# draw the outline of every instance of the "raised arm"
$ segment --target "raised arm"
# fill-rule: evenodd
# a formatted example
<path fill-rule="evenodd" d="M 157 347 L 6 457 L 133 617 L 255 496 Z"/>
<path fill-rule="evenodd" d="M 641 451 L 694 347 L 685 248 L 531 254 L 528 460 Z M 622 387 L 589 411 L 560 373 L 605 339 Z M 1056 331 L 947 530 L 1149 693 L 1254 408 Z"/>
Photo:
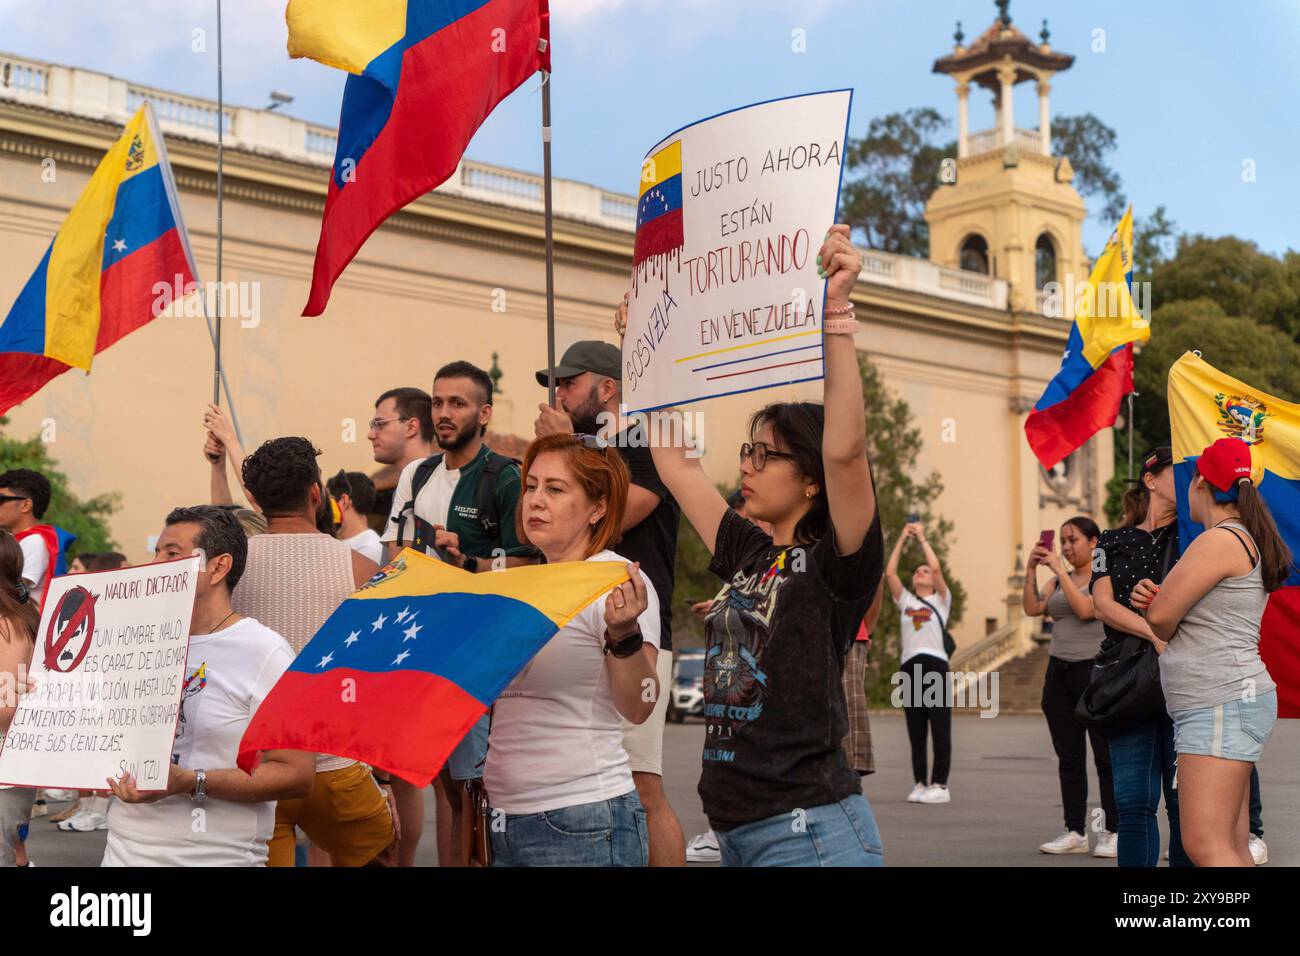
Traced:
<path fill-rule="evenodd" d="M 885 572 L 885 579 L 893 599 L 896 603 L 900 599 L 904 588 L 901 580 L 898 575 L 898 569 L 902 550 L 906 542 L 911 535 L 911 525 L 907 525 L 899 535 L 891 552 Z"/>
<path fill-rule="evenodd" d="M 689 457 L 680 411 L 652 413 L 646 430 L 650 440 L 654 464 L 661 480 L 675 499 L 711 554 L 715 551 L 719 526 L 728 508 L 726 501 L 704 472 L 698 456 Z"/>
<path fill-rule="evenodd" d="M 1049 582 L 1045 593 L 1040 593 L 1037 575 L 1037 570 L 1046 555 L 1046 549 L 1035 547 L 1031 552 L 1026 569 L 1025 580 L 1022 596 L 1022 606 L 1026 615 L 1032 617 L 1042 616 L 1045 612 L 1047 601 L 1052 592 L 1053 583 Z"/>
<path fill-rule="evenodd" d="M 942 572 L 939 560 L 925 537 L 923 528 L 918 525 L 915 534 L 921 544 L 926 563 L 931 569 L 935 588 L 937 593 L 945 598 L 948 594 L 948 587 Z"/>
<path fill-rule="evenodd" d="M 246 455 L 223 408 L 214 404 L 209 404 L 204 414 L 204 425 L 208 430 L 210 439 L 213 439 L 224 448 L 226 458 L 233 469 L 242 491 L 251 508 L 260 512 L 260 508 L 243 484 L 242 467 Z M 214 504 L 232 503 L 228 481 L 224 471 L 226 463 L 220 462 L 220 483 L 225 486 L 226 501 L 218 501 L 216 497 L 218 489 L 217 463 L 213 461 L 214 469 L 212 484 Z M 212 462 L 208 447 L 205 445 L 205 453 Z"/>
<path fill-rule="evenodd" d="M 839 554 L 852 554 L 860 549 L 876 513 L 876 497 L 867 456 L 867 428 L 860 368 L 853 334 L 828 332 L 823 336 L 825 425 L 823 436 L 823 455 L 829 511 Z M 850 226 L 838 224 L 831 227 L 822 246 L 818 260 L 826 279 L 826 301 L 823 327 L 832 329 L 847 318 L 841 311 L 851 306 L 850 298 L 862 266 L 861 257 L 850 242 Z"/>

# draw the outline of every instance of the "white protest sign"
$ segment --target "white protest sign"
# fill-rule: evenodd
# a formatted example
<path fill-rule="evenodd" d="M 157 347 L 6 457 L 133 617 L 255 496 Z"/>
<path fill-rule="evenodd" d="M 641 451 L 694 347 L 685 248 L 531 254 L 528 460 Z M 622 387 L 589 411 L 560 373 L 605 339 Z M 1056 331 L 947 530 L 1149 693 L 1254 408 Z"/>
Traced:
<path fill-rule="evenodd" d="M 141 791 L 165 790 L 184 681 L 191 619 L 200 561 L 196 556 L 174 561 L 53 578 L 44 605 L 30 672 L 37 689 L 18 698 L 18 707 L 0 750 L 0 784 L 106 791 L 106 779 L 130 771 Z"/>
<path fill-rule="evenodd" d="M 623 343 L 623 401 L 632 412 L 822 377 L 822 312 L 825 282 L 818 275 L 817 254 L 836 213 L 852 90 L 839 90 L 774 100 L 724 113 L 678 130 L 650 149 L 642 166 L 628 323 Z"/>

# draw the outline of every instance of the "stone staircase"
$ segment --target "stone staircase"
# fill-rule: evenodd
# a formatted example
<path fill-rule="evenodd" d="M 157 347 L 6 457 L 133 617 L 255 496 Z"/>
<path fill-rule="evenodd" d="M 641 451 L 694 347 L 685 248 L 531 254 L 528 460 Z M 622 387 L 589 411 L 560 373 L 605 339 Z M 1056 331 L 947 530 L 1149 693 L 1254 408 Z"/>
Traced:
<path fill-rule="evenodd" d="M 995 668 L 998 678 L 998 713 L 1041 714 L 1041 694 L 1048 661 L 1048 644 L 1036 642 L 1036 646 L 1028 653 L 1005 662 Z M 978 714 L 978 706 L 967 706 L 955 709 L 956 714 Z M 975 705 L 973 699 L 968 704 Z"/>

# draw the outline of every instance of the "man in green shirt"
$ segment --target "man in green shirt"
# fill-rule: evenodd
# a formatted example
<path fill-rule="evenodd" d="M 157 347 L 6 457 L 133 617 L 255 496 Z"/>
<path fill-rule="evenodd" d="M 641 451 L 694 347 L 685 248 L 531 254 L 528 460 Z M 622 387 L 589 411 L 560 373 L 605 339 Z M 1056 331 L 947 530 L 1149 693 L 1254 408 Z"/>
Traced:
<path fill-rule="evenodd" d="M 514 516 L 521 488 L 520 467 L 511 459 L 492 453 L 482 441 L 492 415 L 493 384 L 488 374 L 468 362 L 458 361 L 442 367 L 435 377 L 432 393 L 432 417 L 440 453 L 411 463 L 404 468 L 396 486 L 389 523 L 381 539 L 387 543 L 390 559 L 403 547 L 409 546 L 475 573 L 535 562 L 534 550 L 518 540 Z M 441 786 L 438 836 L 440 865 L 453 866 L 463 824 L 460 796 L 465 781 L 481 777 L 487 742 L 487 719 L 485 715 L 454 750 L 436 783 Z M 403 865 L 413 865 L 423 826 L 423 798 L 418 789 L 395 783 L 402 832 L 398 858 Z"/>

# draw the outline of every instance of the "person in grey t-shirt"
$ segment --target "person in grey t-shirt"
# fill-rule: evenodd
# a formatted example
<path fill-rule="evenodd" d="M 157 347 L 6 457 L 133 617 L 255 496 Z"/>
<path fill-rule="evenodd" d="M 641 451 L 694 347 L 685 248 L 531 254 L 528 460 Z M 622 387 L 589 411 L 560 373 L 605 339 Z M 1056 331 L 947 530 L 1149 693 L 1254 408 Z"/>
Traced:
<path fill-rule="evenodd" d="M 1101 534 L 1096 522 L 1085 516 L 1075 516 L 1060 527 L 1061 555 L 1045 544 L 1051 532 L 1045 532 L 1029 558 L 1022 602 L 1025 613 L 1030 616 L 1050 615 L 1053 625 L 1041 705 L 1046 718 L 1058 764 L 1065 828 L 1061 835 L 1039 846 L 1041 852 L 1049 854 L 1087 853 L 1090 848 L 1085 823 L 1087 807 L 1086 739 L 1090 737 L 1101 791 L 1100 799 L 1105 815 L 1105 831 L 1099 835 L 1093 856 L 1113 859 L 1117 854 L 1118 814 L 1114 797 L 1109 748 L 1106 738 L 1095 729 L 1088 729 L 1075 718 L 1075 707 L 1091 679 L 1092 661 L 1104 636 L 1103 625 L 1096 617 L 1090 592 L 1092 554 Z M 1043 565 L 1055 575 L 1040 593 L 1037 571 Z"/>
<path fill-rule="evenodd" d="M 1160 585 L 1144 579 L 1133 588 L 1131 603 L 1145 618 L 1154 635 L 1168 643 L 1161 655 L 1160 669 L 1167 707 L 1174 724 L 1183 847 L 1198 866 L 1253 866 L 1249 845 L 1249 785 L 1251 769 L 1260 756 L 1277 718 L 1277 690 L 1259 654 L 1260 627 L 1269 593 L 1282 587 L 1293 572 L 1292 557 L 1252 476 L 1252 448 L 1240 439 L 1223 437 L 1201 452 L 1187 491 L 1190 521 L 1207 529 L 1190 543 L 1179 562 Z"/>

